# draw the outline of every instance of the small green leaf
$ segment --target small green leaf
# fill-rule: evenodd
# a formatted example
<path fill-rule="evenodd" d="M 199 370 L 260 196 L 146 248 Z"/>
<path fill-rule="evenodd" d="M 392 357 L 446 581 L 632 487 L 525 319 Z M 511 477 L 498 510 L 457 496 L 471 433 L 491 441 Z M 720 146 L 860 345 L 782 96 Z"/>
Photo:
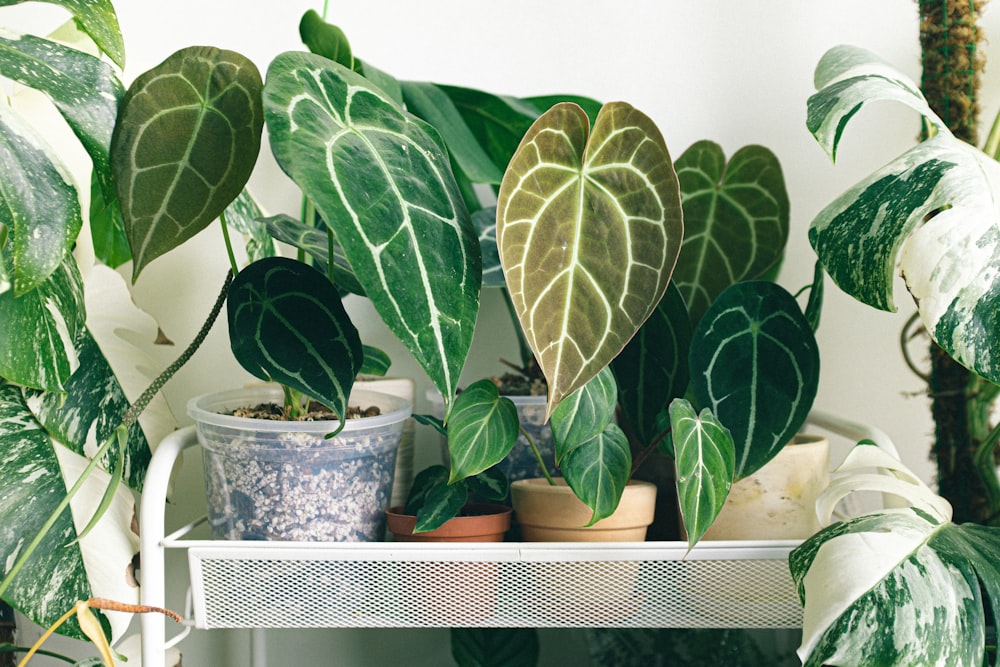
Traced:
<path fill-rule="evenodd" d="M 536 628 L 463 627 L 450 629 L 452 655 L 458 667 L 533 667 L 537 665 L 540 652 L 538 634 Z"/>
<path fill-rule="evenodd" d="M 344 32 L 339 27 L 324 21 L 315 10 L 309 9 L 305 13 L 299 23 L 299 31 L 302 41 L 312 53 L 328 58 L 350 68 L 354 69 L 354 59 L 349 42 Z"/>
<path fill-rule="evenodd" d="M 468 488 L 470 493 L 492 501 L 502 501 L 507 498 L 509 490 L 509 481 L 500 466 L 494 466 L 476 475 L 467 477 L 464 481 Z"/>
<path fill-rule="evenodd" d="M 806 309 L 804 314 L 814 332 L 818 330 L 820 323 L 823 303 L 825 280 L 825 271 L 821 262 L 817 261 L 814 268 L 814 275 L 813 282 L 810 288 L 809 296 Z"/>
<path fill-rule="evenodd" d="M 282 257 L 260 259 L 240 272 L 234 280 L 228 296 L 228 312 L 231 347 L 236 358 L 243 367 L 259 378 L 279 382 L 323 403 L 339 416 L 341 429 L 345 422 L 348 396 L 362 362 L 363 352 L 359 335 L 350 320 L 335 288 L 323 274 L 300 262 Z"/>
<path fill-rule="evenodd" d="M 576 447 L 563 458 L 561 465 L 564 478 L 577 497 L 593 511 L 588 527 L 611 515 L 617 508 L 630 476 L 632 461 L 628 439 L 616 424 L 610 422 L 603 432 Z"/>
<path fill-rule="evenodd" d="M 492 206 L 477 210 L 472 215 L 472 223 L 478 234 L 482 254 L 483 270 L 482 280 L 484 287 L 505 287 L 506 285 L 499 257 L 496 236 L 496 207 Z"/>
<path fill-rule="evenodd" d="M 677 488 L 680 512 L 688 535 L 689 548 L 693 548 L 712 524 L 723 507 L 732 485 L 735 466 L 735 451 L 730 433 L 709 410 L 705 409 L 698 415 L 689 402 L 679 398 L 671 403 L 669 410 L 677 471 Z"/>
<path fill-rule="evenodd" d="M 694 331 L 690 357 L 692 390 L 698 404 L 708 408 L 732 433 L 736 449 L 736 476 L 739 480 L 758 470 L 789 442 L 807 417 L 817 391 L 819 376 L 819 352 L 812 328 L 793 297 L 777 284 L 766 281 L 749 281 L 734 285 L 723 292 L 713 303 Z"/>
<path fill-rule="evenodd" d="M 476 382 L 465 389 L 456 397 L 452 414 L 447 422 L 448 444 L 451 466 L 450 481 L 454 482 L 479 473 L 497 464 L 506 456 L 517 441 L 519 425 L 516 407 L 510 399 L 500 396 L 496 385 L 487 378 Z"/>
<path fill-rule="evenodd" d="M 312 227 L 287 215 L 278 215 L 264 220 L 270 236 L 279 241 L 288 244 L 305 252 L 317 269 L 328 275 L 328 259 L 330 252 L 328 230 Z M 339 244 L 334 243 L 333 249 L 334 265 L 334 283 L 340 290 L 361 296 L 365 296 L 364 289 L 358 281 L 351 266 Z"/>
<path fill-rule="evenodd" d="M 98 180 L 94 176 L 91 180 L 90 229 L 96 259 L 112 268 L 117 268 L 132 259 L 116 193 L 112 187 L 112 200 L 106 200 Z"/>
<path fill-rule="evenodd" d="M 159 65 L 138 77 L 125 95 L 112 139 L 112 164 L 124 221 L 134 259 L 133 281 L 152 260 L 186 241 L 218 217 L 243 189 L 255 165 L 259 151 L 263 124 L 260 73 L 251 61 L 239 54 L 210 47 L 188 47 L 173 54 Z"/>
<path fill-rule="evenodd" d="M 266 257 L 271 257 L 278 254 L 276 246 L 268 231 L 261 209 L 248 191 L 244 189 L 230 205 L 225 208 L 224 215 L 226 224 L 245 237 L 245 247 L 248 258 L 251 262 Z"/>
<path fill-rule="evenodd" d="M 437 464 L 429 466 L 421 471 L 415 476 L 403 511 L 409 515 L 416 515 L 424 503 L 428 495 L 434 487 L 443 484 L 447 484 L 449 475 L 448 469 L 444 465 Z"/>
<path fill-rule="evenodd" d="M 567 103 L 557 105 L 537 119 L 525 136 L 504 177 L 497 205 L 497 237 L 508 288 L 522 328 L 549 385 L 548 412 L 602 370 L 623 348 L 655 308 L 666 289 L 680 245 L 683 225 L 676 176 L 664 141 L 652 120 L 624 102 L 604 105 L 591 134 L 590 121 L 580 107 Z"/>
<path fill-rule="evenodd" d="M 574 449 L 602 433 L 614 417 L 618 391 L 614 376 L 609 368 L 605 368 L 588 383 L 562 401 L 551 416 L 551 425 L 555 448 L 555 461 L 557 466 L 561 465 L 564 457 Z"/>
<path fill-rule="evenodd" d="M 461 483 L 455 484 L 439 483 L 431 488 L 424 498 L 422 505 L 417 513 L 417 519 L 413 532 L 416 533 L 432 531 L 440 527 L 449 520 L 458 516 L 468 499 L 468 490 L 465 484 Z"/>
<path fill-rule="evenodd" d="M 391 365 L 391 359 L 387 353 L 380 349 L 367 345 L 362 345 L 364 357 L 362 365 L 359 371 L 359 375 L 364 375 L 380 377 L 384 377 Z"/>
<path fill-rule="evenodd" d="M 106 53 L 121 69 L 125 67 L 125 53 L 123 39 L 115 10 L 110 0 L 41 0 L 52 4 L 61 6 L 72 14 L 77 23 L 90 37 L 102 52 Z M 20 4 L 26 0 L 0 0 L 0 6 L 8 6 Z"/>

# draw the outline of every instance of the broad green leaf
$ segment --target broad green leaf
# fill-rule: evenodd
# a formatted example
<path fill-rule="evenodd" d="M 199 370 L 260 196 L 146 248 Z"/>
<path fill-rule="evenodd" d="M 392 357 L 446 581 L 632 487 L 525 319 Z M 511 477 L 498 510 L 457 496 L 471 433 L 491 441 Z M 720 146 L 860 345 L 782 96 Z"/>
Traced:
<path fill-rule="evenodd" d="M 478 234 L 481 248 L 483 267 L 482 279 L 483 287 L 504 287 L 505 283 L 496 240 L 496 207 L 492 206 L 478 210 L 472 214 L 472 222 Z"/>
<path fill-rule="evenodd" d="M 666 409 L 671 400 L 684 395 L 689 383 L 688 355 L 691 343 L 691 327 L 684 302 L 677 288 L 672 281 L 666 293 L 654 312 L 624 349 L 610 364 L 620 391 L 618 399 L 625 418 L 642 443 L 649 444 L 663 429 L 658 426 L 657 416 Z"/>
<path fill-rule="evenodd" d="M 502 501 L 507 498 L 510 484 L 508 478 L 500 466 L 494 466 L 478 474 L 464 479 L 465 483 L 469 489 L 470 493 L 490 501 Z"/>
<path fill-rule="evenodd" d="M 935 135 L 910 149 L 842 194 L 816 216 L 809 230 L 809 240 L 833 281 L 846 293 L 871 306 L 894 311 L 893 285 L 897 264 L 929 335 L 956 361 L 994 382 L 1000 381 L 1000 327 L 996 326 L 996 315 L 1000 310 L 1000 283 L 993 278 L 1000 269 L 1000 216 L 996 203 L 1000 196 L 1000 165 L 984 153 L 955 137 L 931 110 L 913 81 L 871 52 L 842 45 L 827 52 L 816 67 L 817 92 L 809 100 L 807 126 L 827 153 L 834 159 L 846 124 L 865 104 L 891 100 L 911 107 L 935 128 Z"/>
<path fill-rule="evenodd" d="M 271 62 L 265 87 L 264 101 L 271 146 L 278 162 L 304 192 L 336 235 L 365 292 L 386 325 L 412 354 L 447 401 L 446 415 L 470 346 L 479 303 L 481 264 L 479 244 L 446 157 L 428 125 L 406 113 L 380 89 L 345 67 L 313 54 L 283 53 Z"/>
<path fill-rule="evenodd" d="M 460 170 L 474 183 L 499 184 L 502 178 L 504 165 L 496 165 L 485 152 L 446 93 L 433 83 L 405 81 L 401 83 L 407 109 L 436 128 L 441 135 L 451 157 Z"/>
<path fill-rule="evenodd" d="M 463 484 L 453 484 L 441 483 L 431 488 L 426 495 L 420 508 L 417 512 L 417 520 L 413 532 L 415 533 L 431 531 L 440 527 L 450 519 L 458 516 L 468 499 L 468 488 Z"/>
<path fill-rule="evenodd" d="M 793 297 L 778 285 L 765 281 L 748 281 L 731 286 L 717 298 L 694 331 L 690 357 L 692 389 L 698 404 L 709 409 L 732 433 L 736 450 L 736 479 L 742 479 L 759 469 L 787 444 L 805 420 L 817 391 L 819 375 L 819 352 L 812 329 Z"/>
<path fill-rule="evenodd" d="M 562 401 L 551 416 L 551 425 L 555 449 L 555 464 L 561 465 L 563 458 L 574 449 L 604 432 L 607 426 L 613 419 L 617 403 L 618 391 L 614 376 L 609 368 L 605 368 L 589 382 Z"/>
<path fill-rule="evenodd" d="M 708 409 L 703 409 L 699 415 L 687 400 L 677 399 L 670 404 L 669 411 L 677 472 L 677 489 L 680 511 L 688 537 L 689 548 L 693 548 L 715 520 L 724 505 L 732 485 L 735 466 L 735 451 L 731 434 Z"/>
<path fill-rule="evenodd" d="M 112 67 L 94 56 L 54 42 L 28 35 L 14 39 L 0 37 L 0 74 L 47 95 L 78 138 L 93 162 L 96 176 L 106 199 L 114 199 L 114 192 L 109 155 L 112 133 L 124 89 Z"/>
<path fill-rule="evenodd" d="M 100 500 L 109 476 L 99 469 L 87 480 L 72 508 L 59 515 L 51 530 L 42 537 L 31 557 L 2 594 L 2 598 L 37 623 L 47 627 L 78 600 L 97 596 L 138 603 L 138 588 L 128 585 L 126 577 L 134 554 L 138 548 L 138 538 L 130 529 L 135 509 L 130 497 L 121 490 L 100 525 L 79 543 L 75 542 L 78 527 L 83 526 Z M 0 504 L 0 562 L 6 563 L 6 574 L 66 495 L 67 485 L 76 481 L 83 469 L 85 460 L 53 442 L 34 420 L 17 387 L 3 384 L 0 389 L 0 478 L 4 479 L 4 502 Z M 129 620 L 110 618 L 115 639 L 126 629 Z M 83 637 L 76 623 L 71 621 L 62 631 L 72 636 Z"/>
<path fill-rule="evenodd" d="M 549 384 L 548 415 L 563 398 L 588 382 L 618 354 L 654 310 L 667 287 L 680 245 L 683 228 L 677 181 L 667 148 L 656 126 L 648 117 L 624 102 L 604 105 L 591 134 L 589 119 L 580 107 L 567 103 L 555 106 L 536 121 L 524 138 L 505 175 L 498 199 L 497 234 L 500 255 L 512 301 L 528 342 Z"/>
<path fill-rule="evenodd" d="M 310 9 L 306 11 L 300 21 L 299 28 L 300 38 L 311 52 L 337 62 L 349 68 L 354 68 L 354 59 L 348 39 L 340 28 L 323 20 L 321 16 L 314 10 Z"/>
<path fill-rule="evenodd" d="M 345 423 L 348 396 L 363 359 L 363 352 L 358 332 L 349 319 L 338 292 L 325 276 L 306 264 L 287 258 L 273 257 L 255 261 L 236 276 L 230 289 L 227 302 L 231 348 L 238 362 L 256 377 L 282 383 L 328 406 L 340 419 L 341 429 Z"/>
<path fill-rule="evenodd" d="M 685 231 L 683 244 L 673 277 L 684 297 L 693 323 L 697 323 L 716 296 L 729 286 L 740 281 L 759 278 L 780 259 L 787 241 L 789 226 L 789 203 L 781 168 L 776 156 L 767 148 L 754 145 L 743 147 L 734 154 L 727 164 L 722 147 L 710 141 L 700 141 L 688 148 L 675 163 L 681 191 Z"/>
<path fill-rule="evenodd" d="M 447 423 L 448 445 L 451 466 L 450 477 L 451 483 L 482 472 L 498 463 L 506 456 L 517 441 L 519 425 L 516 407 L 509 398 L 501 397 L 495 384 L 487 378 L 474 383 L 462 391 L 455 400 L 452 413 Z"/>
<path fill-rule="evenodd" d="M 248 191 L 244 189 L 224 211 L 223 215 L 228 226 L 242 234 L 245 240 L 245 247 L 248 258 L 251 262 L 262 258 L 276 256 L 278 252 L 274 242 L 270 235 L 262 212 L 259 206 Z"/>
<path fill-rule="evenodd" d="M 0 194 L 0 223 L 6 226 L 11 237 L 4 251 L 10 259 L 9 273 L 12 277 L 14 292 L 18 295 L 26 295 L 47 280 L 64 263 L 82 227 L 82 216 L 77 191 L 68 172 L 57 155 L 47 142 L 5 105 L 0 105 L 0 180 L 3 184 Z"/>
<path fill-rule="evenodd" d="M 276 240 L 290 245 L 306 253 L 318 270 L 328 275 L 328 259 L 331 249 L 328 229 L 317 229 L 287 215 L 277 215 L 264 220 L 269 234 Z M 332 249 L 334 260 L 334 284 L 342 291 L 364 296 L 364 289 L 358 281 L 340 245 L 335 242 Z"/>
<path fill-rule="evenodd" d="M 467 627 L 451 628 L 450 635 L 452 656 L 459 667 L 532 667 L 538 664 L 540 651 L 538 633 L 536 628 Z"/>
<path fill-rule="evenodd" d="M 561 467 L 564 478 L 577 497 L 593 511 L 588 527 L 612 514 L 617 508 L 631 472 L 632 460 L 627 437 L 616 424 L 610 422 L 602 433 L 579 445 L 563 457 Z"/>
<path fill-rule="evenodd" d="M 150 261 L 183 243 L 216 219 L 243 189 L 255 165 L 259 151 L 263 124 L 260 75 L 253 63 L 240 54 L 211 47 L 190 47 L 180 50 L 135 80 L 124 97 L 112 141 L 112 162 L 123 219 L 134 259 L 133 282 Z"/>
<path fill-rule="evenodd" d="M 445 466 L 437 464 L 426 467 L 415 476 L 404 509 L 405 514 L 415 515 L 423 505 L 429 493 L 437 486 L 448 483 L 449 472 Z"/>
<path fill-rule="evenodd" d="M 13 290 L 0 293 L 0 370 L 0 377 L 25 386 L 57 392 L 64 391 L 66 382 L 80 364 L 75 343 L 85 324 L 85 305 L 81 279 L 75 262 L 69 256 L 46 281 L 24 296 L 17 296 Z"/>
<path fill-rule="evenodd" d="M 362 345 L 363 353 L 364 357 L 362 365 L 358 372 L 359 375 L 363 375 L 381 377 L 385 376 L 392 362 L 390 356 L 382 350 L 368 345 Z"/>
<path fill-rule="evenodd" d="M 124 44 L 118 20 L 111 0 L 41 0 L 64 8 L 72 14 L 77 23 L 90 37 L 101 51 L 107 54 L 118 67 L 124 69 L 125 63 L 125 55 Z M 0 0 L 0 6 L 9 6 L 21 4 L 26 0 Z"/>
<path fill-rule="evenodd" d="M 574 95 L 554 94 L 556 95 L 545 95 L 526 98 L 522 100 L 536 109 L 538 114 L 544 113 L 554 105 L 565 102 L 571 102 L 581 107 L 587 115 L 592 124 L 595 122 L 602 106 L 601 102 L 584 96 Z"/>
<path fill-rule="evenodd" d="M 401 85 L 399 81 L 389 74 L 375 67 L 369 63 L 356 59 L 355 62 L 354 70 L 363 75 L 366 79 L 386 93 L 397 105 L 402 106 L 404 101 Z"/>
<path fill-rule="evenodd" d="M 112 198 L 107 201 L 95 175 L 91 179 L 91 193 L 89 225 L 95 256 L 100 262 L 115 269 L 131 260 L 132 258 L 116 192 L 112 189 Z"/>

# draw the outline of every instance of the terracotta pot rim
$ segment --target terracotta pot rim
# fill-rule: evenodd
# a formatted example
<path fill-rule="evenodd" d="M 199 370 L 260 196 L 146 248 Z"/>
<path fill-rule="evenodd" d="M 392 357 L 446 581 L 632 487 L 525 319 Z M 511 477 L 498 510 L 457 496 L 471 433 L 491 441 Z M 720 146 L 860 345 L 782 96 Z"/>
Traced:
<path fill-rule="evenodd" d="M 484 516 L 502 515 L 512 513 L 513 509 L 509 506 L 493 503 L 468 503 L 463 508 L 472 508 L 479 510 L 476 514 L 462 515 L 454 517 L 449 521 L 465 519 L 471 519 Z M 388 508 L 385 512 L 389 515 L 403 517 L 416 517 L 413 515 L 405 514 L 403 505 Z"/>
<path fill-rule="evenodd" d="M 486 503 L 470 503 L 465 506 L 480 513 L 454 517 L 434 530 L 418 533 L 413 532 L 416 522 L 416 516 L 402 513 L 403 507 L 399 506 L 393 507 L 385 511 L 388 529 L 400 541 L 482 541 L 487 542 L 502 541 L 512 522 L 513 510 L 510 506 Z"/>

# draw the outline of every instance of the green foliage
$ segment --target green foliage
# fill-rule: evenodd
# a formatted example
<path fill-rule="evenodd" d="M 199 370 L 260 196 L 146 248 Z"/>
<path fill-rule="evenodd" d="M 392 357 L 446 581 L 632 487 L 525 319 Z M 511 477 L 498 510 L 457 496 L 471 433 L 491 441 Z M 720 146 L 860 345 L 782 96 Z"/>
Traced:
<path fill-rule="evenodd" d="M 418 517 L 413 532 L 417 533 L 435 530 L 451 519 L 459 515 L 472 495 L 490 501 L 501 501 L 507 498 L 510 483 L 499 468 L 495 467 L 454 482 L 449 482 L 449 470 L 441 465 L 432 465 L 417 474 L 405 505 L 404 513 Z"/>
<path fill-rule="evenodd" d="M 533 628 L 452 628 L 451 633 L 451 645 L 452 655 L 459 667 L 532 667 L 537 664 L 540 650 L 537 630 Z"/>
<path fill-rule="evenodd" d="M 516 408 L 509 398 L 501 397 L 495 384 L 487 378 L 476 382 L 465 389 L 456 397 L 452 414 L 447 423 L 451 476 L 452 482 L 477 474 L 497 464 L 506 456 L 517 441 L 519 424 Z"/>

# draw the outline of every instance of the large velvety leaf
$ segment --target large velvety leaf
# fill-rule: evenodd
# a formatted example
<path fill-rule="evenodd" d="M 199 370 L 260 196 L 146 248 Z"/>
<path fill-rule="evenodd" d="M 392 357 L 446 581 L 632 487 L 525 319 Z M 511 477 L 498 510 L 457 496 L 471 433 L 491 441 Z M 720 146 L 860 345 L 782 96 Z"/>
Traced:
<path fill-rule="evenodd" d="M 119 492 L 101 524 L 81 542 L 73 541 L 96 507 L 108 482 L 108 474 L 94 471 L 70 510 L 61 513 L 50 531 L 41 539 L 30 558 L 0 597 L 41 625 L 48 626 L 80 599 L 101 596 L 127 602 L 138 602 L 138 588 L 127 584 L 127 573 L 139 541 L 130 528 L 135 509 L 127 492 Z M 7 573 L 66 495 L 67 483 L 74 483 L 82 471 L 85 460 L 54 443 L 34 420 L 16 386 L 0 386 L 0 513 L 0 563 L 6 564 L 2 571 Z M 115 639 L 126 629 L 129 620 L 111 618 Z M 83 638 L 75 622 L 69 622 L 63 632 Z"/>
<path fill-rule="evenodd" d="M 307 53 L 285 53 L 276 57 L 269 66 L 264 98 L 270 141 L 278 163 L 296 182 L 334 232 L 365 291 L 384 322 L 414 356 L 447 401 L 446 415 L 469 349 L 478 310 L 481 267 L 479 243 L 445 155 L 431 127 L 400 109 L 384 92 L 359 75 L 327 59 Z"/>
<path fill-rule="evenodd" d="M 605 428 L 613 419 L 617 402 L 618 390 L 615 378 L 610 369 L 606 368 L 585 385 L 561 402 L 551 416 L 551 425 L 555 449 L 555 465 L 561 465 L 562 459 L 572 450 L 604 432 Z"/>
<path fill-rule="evenodd" d="M 240 54 L 210 47 L 187 47 L 136 79 L 125 95 L 112 141 L 112 163 L 123 217 L 134 260 L 133 281 L 150 261 L 179 245 L 210 224 L 239 195 L 250 176 L 259 152 L 263 122 L 260 75 L 253 63 Z"/>
<path fill-rule="evenodd" d="M 48 279 L 66 259 L 82 227 L 82 218 L 77 191 L 67 171 L 53 150 L 35 131 L 3 104 L 0 108 L 0 181 L 4 185 L 0 192 L 0 222 L 8 228 L 11 237 L 4 251 L 10 260 L 14 291 L 19 295 L 25 295 Z"/>
<path fill-rule="evenodd" d="M 807 417 L 818 388 L 819 370 L 818 346 L 811 327 L 793 297 L 781 287 L 768 281 L 748 281 L 731 286 L 717 298 L 695 329 L 690 356 L 692 389 L 699 405 L 708 408 L 732 433 L 736 449 L 736 476 L 739 480 L 758 470 L 789 442 Z"/>
<path fill-rule="evenodd" d="M 716 296 L 729 286 L 739 281 L 758 278 L 781 257 L 788 236 L 789 218 L 789 203 L 781 168 L 777 158 L 769 149 L 757 145 L 743 147 L 727 162 L 721 146 L 709 141 L 701 141 L 694 144 L 679 157 L 675 164 L 680 185 L 685 227 L 684 241 L 673 277 L 685 299 L 692 322 L 697 322 Z"/>
<path fill-rule="evenodd" d="M 842 290 L 869 306 L 893 311 L 892 284 L 897 262 L 924 324 L 936 342 L 957 361 L 992 381 L 1000 381 L 1000 315 L 1000 282 L 994 279 L 1000 269 L 1000 167 L 995 160 L 955 137 L 929 107 L 913 81 L 872 53 L 854 47 L 842 46 L 829 50 L 816 67 L 817 93 L 810 98 L 807 125 L 820 144 L 834 158 L 846 123 L 866 104 L 886 100 L 902 103 L 916 110 L 936 129 L 936 135 L 912 148 L 841 195 L 815 217 L 809 231 L 810 241 L 828 273 Z"/>
<path fill-rule="evenodd" d="M 0 293 L 0 371 L 0 377 L 25 386 L 57 392 L 63 391 L 65 383 L 78 367 L 79 360 L 75 344 L 85 325 L 85 309 L 82 282 L 75 262 L 69 256 L 46 281 L 30 292 L 18 297 L 13 290 Z"/>
<path fill-rule="evenodd" d="M 120 101 L 124 93 L 123 87 L 111 66 L 95 57 L 75 49 L 29 35 L 16 39 L 0 38 L 0 74 L 47 94 L 89 154 L 94 164 L 94 170 L 106 199 L 114 196 L 109 154 L 112 134 Z"/>
<path fill-rule="evenodd" d="M 732 485 L 735 468 L 735 452 L 731 434 L 708 409 L 703 409 L 699 415 L 687 400 L 679 399 L 671 403 L 669 411 L 677 470 L 677 488 L 680 512 L 687 532 L 689 547 L 693 548 L 712 524 L 723 507 Z"/>
<path fill-rule="evenodd" d="M 683 227 L 676 176 L 665 144 L 655 124 L 646 116 L 626 103 L 611 103 L 602 108 L 591 135 L 589 119 L 579 106 L 564 102 L 542 115 L 526 134 L 505 175 L 498 199 L 497 234 L 501 259 L 512 301 L 529 343 L 549 385 L 548 415 L 562 399 L 590 380 L 620 352 L 657 305 L 667 287 L 680 245 Z"/>
<path fill-rule="evenodd" d="M 496 465 L 506 456 L 517 441 L 519 424 L 516 407 L 509 398 L 501 397 L 495 384 L 487 378 L 474 383 L 462 391 L 455 400 L 452 414 L 447 426 L 449 455 L 451 464 L 450 481 L 454 482 L 482 472 Z"/>
<path fill-rule="evenodd" d="M 227 304 L 231 347 L 238 362 L 256 377 L 281 383 L 323 403 L 339 416 L 342 428 L 345 421 L 348 395 L 364 358 L 359 334 L 349 319 L 338 292 L 325 276 L 302 262 L 282 257 L 270 257 L 254 262 L 236 276 L 230 289 Z"/>
<path fill-rule="evenodd" d="M 689 382 L 688 358 L 691 342 L 691 329 L 686 308 L 680 292 L 672 282 L 657 308 L 625 348 L 610 364 L 619 388 L 618 400 L 625 418 L 642 443 L 649 443 L 663 430 L 658 427 L 657 417 L 673 399 L 685 395 Z"/>
<path fill-rule="evenodd" d="M 125 65 L 125 55 L 124 44 L 118 20 L 111 0 L 41 0 L 62 7 L 71 13 L 81 29 L 87 33 L 101 51 L 105 53 L 122 69 Z M 8 6 L 20 4 L 26 0 L 0 0 L 0 6 Z"/>
<path fill-rule="evenodd" d="M 630 476 L 632 461 L 628 440 L 623 431 L 614 422 L 606 425 L 603 432 L 574 448 L 563 457 L 561 466 L 564 478 L 574 493 L 593 513 L 587 527 L 613 514 L 617 508 Z"/>

